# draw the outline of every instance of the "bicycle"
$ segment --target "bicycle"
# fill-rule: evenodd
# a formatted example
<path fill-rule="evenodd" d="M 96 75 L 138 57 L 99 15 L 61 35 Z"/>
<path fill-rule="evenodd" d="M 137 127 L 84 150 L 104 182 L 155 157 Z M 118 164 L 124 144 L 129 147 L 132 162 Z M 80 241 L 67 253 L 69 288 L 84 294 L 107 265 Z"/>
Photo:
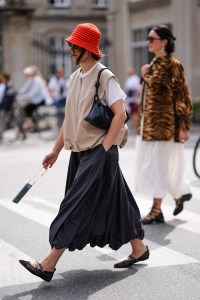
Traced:
<path fill-rule="evenodd" d="M 11 103 L 11 104 L 8 110 L 1 111 L 0 114 L 1 120 L 0 124 L 1 126 L 0 131 L 0 135 L 1 139 L 5 131 L 10 129 L 15 128 L 17 129 L 17 134 L 16 139 L 20 138 L 23 140 L 27 139 L 26 138 L 26 134 L 23 126 L 24 118 L 24 117 L 20 108 L 15 100 Z"/>
<path fill-rule="evenodd" d="M 193 159 L 193 168 L 195 173 L 198 178 L 200 178 L 200 137 L 199 137 L 194 148 Z"/>

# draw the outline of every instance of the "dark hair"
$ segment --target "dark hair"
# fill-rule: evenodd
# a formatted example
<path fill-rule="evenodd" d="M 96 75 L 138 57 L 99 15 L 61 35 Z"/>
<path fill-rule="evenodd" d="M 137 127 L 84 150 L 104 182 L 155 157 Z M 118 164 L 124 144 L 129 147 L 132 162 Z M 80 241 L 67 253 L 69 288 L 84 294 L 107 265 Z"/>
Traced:
<path fill-rule="evenodd" d="M 86 50 L 87 49 L 85 49 L 81 47 L 79 47 L 80 51 L 80 54 L 76 62 L 76 66 L 79 65 L 82 58 Z M 91 53 L 91 56 L 97 61 L 98 61 L 103 57 L 105 56 L 103 54 L 99 55 L 97 55 L 93 53 Z"/>
<path fill-rule="evenodd" d="M 6 81 L 7 82 L 9 82 L 11 77 L 10 74 L 6 73 L 5 74 L 4 72 L 3 77 Z"/>
<path fill-rule="evenodd" d="M 165 25 L 160 25 L 152 28 L 152 30 L 156 32 L 156 33 L 161 39 L 162 40 L 166 39 L 167 41 L 167 45 L 165 47 L 165 51 L 169 54 L 170 54 L 175 51 L 175 45 L 174 41 L 176 40 L 176 37 L 174 37 L 169 27 Z"/>
<path fill-rule="evenodd" d="M 91 56 L 97 61 L 98 61 L 105 56 L 105 54 L 104 56 L 101 52 L 101 55 L 97 55 L 93 53 L 91 53 Z"/>
<path fill-rule="evenodd" d="M 83 48 L 79 47 L 80 51 L 80 54 L 76 62 L 76 66 L 79 65 L 82 58 L 83 57 L 86 50 Z"/>

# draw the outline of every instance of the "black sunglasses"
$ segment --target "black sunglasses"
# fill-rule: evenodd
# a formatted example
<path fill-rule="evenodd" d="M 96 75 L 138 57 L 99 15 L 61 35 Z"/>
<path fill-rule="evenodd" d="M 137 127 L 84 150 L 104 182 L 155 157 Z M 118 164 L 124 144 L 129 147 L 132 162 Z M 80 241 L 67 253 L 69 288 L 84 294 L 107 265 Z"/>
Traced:
<path fill-rule="evenodd" d="M 161 38 L 156 38 L 149 36 L 147 39 L 147 41 L 151 42 L 150 43 L 154 42 L 154 40 L 161 40 Z"/>
<path fill-rule="evenodd" d="M 76 49 L 74 50 L 79 50 L 81 48 L 79 46 L 72 44 L 68 42 L 68 46 L 71 48 Z"/>

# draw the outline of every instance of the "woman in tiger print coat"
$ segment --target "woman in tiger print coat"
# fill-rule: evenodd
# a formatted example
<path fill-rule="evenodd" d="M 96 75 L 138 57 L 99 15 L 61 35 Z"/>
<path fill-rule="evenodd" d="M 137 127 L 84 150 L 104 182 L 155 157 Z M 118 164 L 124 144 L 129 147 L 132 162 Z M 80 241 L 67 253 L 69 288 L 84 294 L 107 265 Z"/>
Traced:
<path fill-rule="evenodd" d="M 148 194 L 153 197 L 153 205 L 149 214 L 143 218 L 143 224 L 159 223 L 164 222 L 164 218 L 161 208 L 162 200 L 168 193 L 172 195 L 176 202 L 176 206 L 174 210 L 174 216 L 182 211 L 184 202 L 190 200 L 192 196 L 190 184 L 184 177 L 184 163 L 183 144 L 189 138 L 190 122 L 192 114 L 192 106 L 183 67 L 179 61 L 170 54 L 174 51 L 174 42 L 175 38 L 170 30 L 167 26 L 161 25 L 152 29 L 149 34 L 148 40 L 149 52 L 156 54 L 150 65 L 144 65 L 141 70 L 143 90 L 142 91 L 141 103 L 138 111 L 139 115 L 137 129 L 136 158 L 135 182 L 134 186 L 136 191 Z"/>

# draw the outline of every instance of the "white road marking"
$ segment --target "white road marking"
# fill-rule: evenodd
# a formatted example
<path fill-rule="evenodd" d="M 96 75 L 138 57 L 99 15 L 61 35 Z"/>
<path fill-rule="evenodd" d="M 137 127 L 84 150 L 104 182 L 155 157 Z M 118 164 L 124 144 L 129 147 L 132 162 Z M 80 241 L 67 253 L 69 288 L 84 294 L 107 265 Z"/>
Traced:
<path fill-rule="evenodd" d="M 24 217 L 34 221 L 46 227 L 50 227 L 49 226 L 56 215 L 60 206 L 45 199 L 37 197 L 30 197 L 26 196 L 17 204 L 12 203 L 10 199 L 0 199 L 0 205 Z M 164 204 L 162 209 L 165 217 L 165 221 L 169 224 L 176 223 L 176 227 L 182 229 L 195 233 L 200 234 L 200 219 L 198 215 L 189 211 L 185 209 L 184 210 L 181 214 L 175 217 L 173 215 L 173 207 L 168 205 Z M 142 217 L 148 213 L 152 203 L 151 201 L 136 195 L 135 198 L 140 209 Z M 47 207 L 46 211 L 39 210 L 39 203 Z M 32 202 L 38 204 L 38 209 L 31 206 Z M 187 207 L 187 202 L 185 202 L 185 208 Z M 52 212 L 52 209 L 55 210 L 55 213 Z M 50 212 L 47 208 L 51 208 Z M 178 220 L 178 222 L 175 221 Z"/>
<path fill-rule="evenodd" d="M 31 198 L 27 199 L 28 205 L 25 198 L 23 202 L 15 204 L 10 201 L 6 200 L 1 200 L 0 205 L 22 216 L 38 223 L 48 228 L 56 214 L 60 205 L 54 204 L 47 200 L 35 197 Z M 196 263 L 200 261 L 171 249 L 167 247 L 161 246 L 158 244 L 148 240 L 145 240 L 146 244 L 149 246 L 151 253 L 150 259 L 145 262 L 137 264 L 133 267 L 139 268 L 144 266 L 148 268 L 183 264 Z M 188 211 L 184 210 L 179 219 L 184 219 L 177 227 L 191 232 L 200 233 L 200 221 L 197 215 Z M 98 247 L 94 248 L 99 252 L 108 255 L 116 259 L 120 259 L 120 258 L 128 255 L 130 251 L 130 245 L 128 244 L 120 248 L 117 252 L 107 247 L 102 248 Z M 164 204 L 163 209 L 165 211 L 166 219 L 168 223 L 173 222 L 172 218 L 174 219 L 172 215 L 173 207 L 165 205 Z M 139 203 L 139 206 L 142 212 L 148 212 L 150 201 L 141 199 Z M 46 210 L 41 212 L 40 204 L 46 205 Z M 37 204 L 38 208 L 30 206 L 32 203 Z M 52 207 L 55 211 L 55 215 L 52 211 Z M 50 211 L 47 210 L 50 208 Z"/>
<path fill-rule="evenodd" d="M 11 245 L 0 239 L 0 254 L 1 252 L 0 259 L 1 270 L 0 275 L 0 287 L 4 287 L 14 285 L 24 284 L 36 282 L 41 282 L 41 279 L 32 275 L 32 274 L 27 271 L 21 266 L 20 265 L 18 261 L 19 259 L 28 260 L 33 260 L 28 256 Z"/>
<path fill-rule="evenodd" d="M 21 216 L 49 228 L 49 227 L 51 223 L 55 217 L 57 212 L 53 213 L 52 211 L 48 211 L 48 209 L 45 211 L 41 210 L 40 207 L 36 208 L 30 205 L 31 201 L 26 201 L 30 204 L 25 204 L 26 200 L 25 198 L 24 197 L 23 201 L 16 204 L 9 200 L 2 200 L 0 201 L 0 205 Z M 38 202 L 42 203 L 40 204 L 48 203 L 48 207 L 52 208 L 52 203 L 46 201 L 42 199 L 37 198 L 37 201 L 34 202 L 40 203 Z M 35 201 L 33 197 L 32 201 Z M 58 206 L 53 207 L 57 207 L 58 209 Z"/>
<path fill-rule="evenodd" d="M 187 230 L 187 231 L 195 233 L 200 234 L 200 220 L 199 215 L 189 211 L 187 211 L 187 202 L 185 202 L 183 212 L 175 217 L 173 215 L 173 211 L 175 207 L 174 203 L 174 207 L 167 205 L 163 204 L 162 206 L 162 210 L 165 218 L 165 222 L 170 225 L 171 224 L 177 224 L 173 226 L 175 226 L 180 229 Z M 141 215 L 144 216 L 149 212 L 153 202 L 136 196 L 136 200 L 141 212 Z"/>
<path fill-rule="evenodd" d="M 109 255 L 111 253 L 115 252 L 115 251 L 108 247 L 101 248 L 97 246 L 95 246 L 94 249 L 104 254 Z"/>
<path fill-rule="evenodd" d="M 59 205 L 51 202 L 42 198 L 37 197 L 33 196 L 32 196 L 30 200 L 30 205 L 32 202 L 42 204 L 48 207 L 49 209 L 49 207 L 55 209 L 55 211 L 58 211 L 59 207 Z"/>
<path fill-rule="evenodd" d="M 165 247 L 153 242 L 146 239 L 145 241 L 148 246 L 150 250 L 150 258 L 146 261 L 134 265 L 134 268 L 140 269 L 140 268 L 145 266 L 140 266 L 140 264 L 146 264 L 145 268 L 151 268 L 169 266 L 194 263 L 199 263 L 199 261 L 195 259 L 172 249 Z"/>
<path fill-rule="evenodd" d="M 150 268 L 161 267 L 177 265 L 183 264 L 199 263 L 200 261 L 197 260 L 172 249 L 162 246 L 149 240 L 145 239 L 145 244 L 148 245 L 150 252 L 150 257 L 148 260 L 134 264 L 134 268 L 140 269 L 141 268 Z M 129 255 L 131 251 L 131 247 L 128 242 L 128 244 L 121 247 L 117 252 L 109 248 L 108 246 L 103 248 L 95 247 L 94 249 L 103 254 L 106 254 L 114 258 L 118 261 L 120 261 L 124 259 Z"/>
<path fill-rule="evenodd" d="M 0 277 L 0 288 L 2 287 L 6 287 L 15 285 L 19 285 L 38 282 L 39 285 L 42 281 L 43 280 L 38 277 L 34 276 L 21 266 L 18 260 L 21 259 L 30 261 L 34 261 L 34 259 L 30 257 L 13 246 L 1 239 L 0 240 L 0 264 L 1 268 Z M 55 274 L 53 279 L 62 279 L 62 276 Z"/>

